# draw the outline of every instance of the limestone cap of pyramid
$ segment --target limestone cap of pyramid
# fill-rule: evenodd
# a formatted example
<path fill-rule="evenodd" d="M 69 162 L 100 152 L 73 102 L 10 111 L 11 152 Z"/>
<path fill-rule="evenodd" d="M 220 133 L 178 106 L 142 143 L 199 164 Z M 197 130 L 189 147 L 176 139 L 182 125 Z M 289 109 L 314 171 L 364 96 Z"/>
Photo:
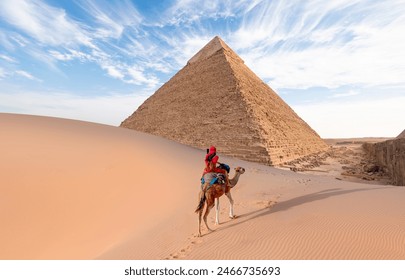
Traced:
<path fill-rule="evenodd" d="M 208 58 L 217 53 L 218 51 L 223 50 L 226 55 L 235 59 L 240 60 L 240 62 L 244 63 L 244 62 L 226 43 L 218 36 L 216 36 L 209 42 L 199 51 L 187 62 L 187 64 L 191 64 Z"/>

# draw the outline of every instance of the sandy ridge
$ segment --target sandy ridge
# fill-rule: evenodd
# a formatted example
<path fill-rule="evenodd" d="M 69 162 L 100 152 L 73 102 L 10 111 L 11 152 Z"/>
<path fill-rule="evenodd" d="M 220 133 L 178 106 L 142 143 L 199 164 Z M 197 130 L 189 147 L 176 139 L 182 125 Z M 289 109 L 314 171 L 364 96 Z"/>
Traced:
<path fill-rule="evenodd" d="M 203 238 L 197 238 L 197 217 L 195 213 L 204 151 L 196 149 L 154 136 L 114 127 L 70 120 L 7 114 L 0 114 L 1 135 L 0 160 L 0 259 L 405 259 L 405 188 L 388 185 L 372 185 L 341 181 L 329 176 L 301 174 L 225 157 L 220 154 L 220 159 L 233 167 L 242 166 L 247 170 L 233 191 L 236 219 L 231 221 L 228 217 L 228 203 L 226 198 L 221 198 L 220 226 L 214 226 L 214 213 L 210 214 L 209 221 L 215 231 L 210 234 L 203 228 Z"/>

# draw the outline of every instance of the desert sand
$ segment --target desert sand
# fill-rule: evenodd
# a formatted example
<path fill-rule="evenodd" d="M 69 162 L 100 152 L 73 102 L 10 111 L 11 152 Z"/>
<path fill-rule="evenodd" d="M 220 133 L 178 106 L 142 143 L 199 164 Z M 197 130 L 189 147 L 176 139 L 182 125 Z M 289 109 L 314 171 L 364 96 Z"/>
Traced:
<path fill-rule="evenodd" d="M 405 259 L 405 188 L 384 184 L 369 184 L 339 180 L 327 174 L 303 174 L 230 158 L 220 155 L 220 161 L 228 163 L 231 167 L 242 166 L 247 169 L 232 192 L 235 203 L 234 208 L 237 218 L 232 220 L 227 217 L 229 203 L 225 197 L 221 198 L 220 225 L 214 225 L 214 210 L 209 217 L 209 223 L 215 231 L 209 232 L 203 227 L 203 237 L 197 237 L 197 216 L 194 212 L 200 188 L 199 181 L 203 167 L 204 151 L 155 136 L 123 128 L 56 118 L 8 114 L 0 114 L 0 259 Z"/>

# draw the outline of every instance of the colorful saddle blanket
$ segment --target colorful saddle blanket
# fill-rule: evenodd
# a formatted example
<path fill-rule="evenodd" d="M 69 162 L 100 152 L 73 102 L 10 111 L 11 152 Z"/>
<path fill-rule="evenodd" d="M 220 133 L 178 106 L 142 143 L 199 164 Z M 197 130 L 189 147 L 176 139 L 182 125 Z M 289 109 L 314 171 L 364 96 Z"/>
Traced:
<path fill-rule="evenodd" d="M 225 184 L 226 178 L 225 179 L 225 174 L 219 173 L 205 173 L 201 179 L 201 184 L 203 185 L 207 182 L 209 182 L 209 186 L 208 186 L 207 190 L 214 184 L 218 183 L 219 184 Z"/>

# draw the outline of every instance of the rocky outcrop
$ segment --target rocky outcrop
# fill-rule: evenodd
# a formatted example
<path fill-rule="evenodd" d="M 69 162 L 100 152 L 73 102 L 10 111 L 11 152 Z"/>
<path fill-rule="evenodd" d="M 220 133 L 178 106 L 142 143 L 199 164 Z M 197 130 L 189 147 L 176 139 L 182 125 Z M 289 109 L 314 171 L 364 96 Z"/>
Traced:
<path fill-rule="evenodd" d="M 405 186 L 405 138 L 397 138 L 399 139 L 390 140 L 373 144 L 369 143 L 364 144 L 363 147 L 367 154 L 382 168 L 384 168 L 389 175 L 394 185 Z"/>
<path fill-rule="evenodd" d="M 218 37 L 214 37 L 210 42 L 188 61 L 187 65 L 160 88 L 135 111 L 132 115 L 122 122 L 121 126 L 157 135 L 188 145 L 200 148 L 206 148 L 212 145 L 216 146 L 219 153 L 250 161 L 273 165 L 278 164 L 326 149 L 328 147 L 315 131 L 306 123 L 266 84 L 249 69 L 238 55 Z"/>

